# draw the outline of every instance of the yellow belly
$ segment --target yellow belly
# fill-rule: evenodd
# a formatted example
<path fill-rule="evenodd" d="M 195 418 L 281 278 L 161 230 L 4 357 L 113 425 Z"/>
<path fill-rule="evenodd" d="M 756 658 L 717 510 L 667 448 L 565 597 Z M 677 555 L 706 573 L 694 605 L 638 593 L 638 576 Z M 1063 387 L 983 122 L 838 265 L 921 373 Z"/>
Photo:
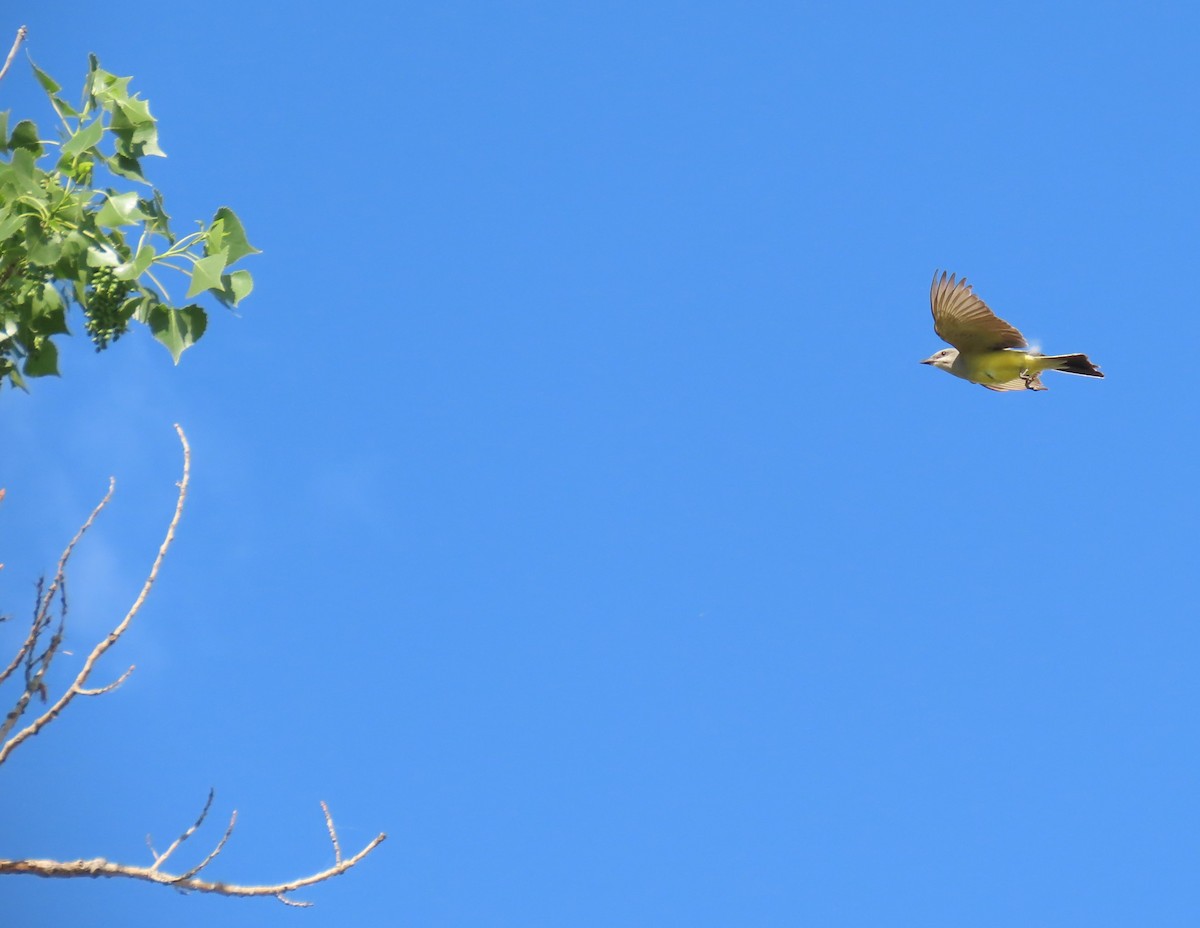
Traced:
<path fill-rule="evenodd" d="M 1015 379 L 1025 372 L 1039 369 L 1033 364 L 1034 358 L 1022 351 L 997 350 L 970 354 L 960 354 L 954 365 L 958 370 L 952 371 L 963 378 L 979 384 L 991 384 L 1004 383 Z"/>

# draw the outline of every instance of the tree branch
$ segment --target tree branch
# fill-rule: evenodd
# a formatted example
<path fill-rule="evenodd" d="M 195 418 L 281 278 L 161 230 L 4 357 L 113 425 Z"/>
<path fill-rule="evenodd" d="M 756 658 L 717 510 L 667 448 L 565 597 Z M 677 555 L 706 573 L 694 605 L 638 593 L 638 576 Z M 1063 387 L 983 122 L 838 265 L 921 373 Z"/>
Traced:
<path fill-rule="evenodd" d="M 56 702 L 26 727 L 9 738 L 0 748 L 0 764 L 4 763 L 15 748 L 54 720 L 77 695 L 97 695 L 97 691 L 89 691 L 85 685 L 97 662 L 123 635 L 143 605 L 156 579 L 162 563 L 174 539 L 186 498 L 190 475 L 190 448 L 185 434 L 180 426 L 176 424 L 175 428 L 183 448 L 183 471 L 174 512 L 156 557 L 135 601 L 119 624 L 92 649 L 73 682 Z M 60 559 L 54 582 L 43 601 L 48 601 L 57 585 L 61 586 L 63 572 L 72 550 L 96 516 L 111 497 L 113 485 L 110 481 L 110 490 L 70 543 Z"/>
<path fill-rule="evenodd" d="M 327 869 L 282 883 L 257 885 L 244 885 L 198 879 L 196 875 L 221 852 L 233 831 L 237 814 L 235 810 L 224 834 L 212 852 L 198 865 L 178 876 L 160 871 L 159 865 L 184 841 L 192 835 L 207 815 L 213 799 L 211 791 L 208 800 L 196 823 L 186 830 L 175 843 L 149 866 L 137 866 L 119 863 L 100 858 L 63 861 L 44 859 L 0 860 L 0 874 L 24 874 L 50 878 L 127 878 L 171 886 L 185 892 L 191 891 L 238 897 L 273 897 L 288 905 L 306 907 L 312 904 L 290 899 L 286 895 L 298 889 L 327 881 L 351 869 L 365 858 L 386 839 L 386 833 L 380 833 L 352 857 L 343 859 L 337 841 L 332 818 L 325 803 L 321 804 L 335 852 L 335 864 Z"/>
<path fill-rule="evenodd" d="M 19 47 L 28 34 L 28 30 L 26 26 L 22 25 L 18 30 L 12 46 L 2 68 L 0 68 L 0 81 L 4 78 L 11 66 Z"/>
<path fill-rule="evenodd" d="M 162 855 L 155 855 L 155 859 L 150 869 L 155 871 L 202 825 L 210 809 L 215 797 L 215 790 L 210 789 L 207 799 L 196 821 L 179 836 L 167 849 Z"/>
<path fill-rule="evenodd" d="M 47 690 L 44 681 L 63 641 L 63 625 L 67 611 L 66 586 L 66 566 L 76 546 L 111 499 L 116 482 L 110 477 L 108 491 L 75 534 L 61 555 L 50 585 L 46 588 L 43 581 L 38 582 L 34 613 L 29 632 L 10 664 L 0 672 L 0 686 L 4 683 L 21 664 L 25 665 L 25 686 L 0 725 L 0 740 L 6 739 L 25 713 L 34 697 L 40 697 L 43 703 L 47 700 Z M 36 650 L 43 635 L 50 627 L 56 594 L 59 602 L 59 627 L 51 636 L 48 645 L 38 654 Z"/>
<path fill-rule="evenodd" d="M 93 510 L 66 547 L 60 557 L 54 577 L 48 590 L 44 592 L 39 588 L 34 617 L 30 632 L 10 664 L 0 674 L 0 685 L 9 677 L 35 645 L 43 627 L 48 623 L 48 616 L 55 592 L 60 591 L 65 583 L 65 568 L 74 549 L 84 535 L 91 527 L 100 513 L 110 501 L 115 489 L 115 479 L 110 477 L 108 489 L 105 495 Z M 0 500 L 4 492 L 0 491 Z"/>
<path fill-rule="evenodd" d="M 0 860 L 0 874 L 27 874 L 50 878 L 92 877 L 121 877 L 172 886 L 176 889 L 239 897 L 270 896 L 290 906 L 310 905 L 287 897 L 295 890 L 329 880 L 354 867 L 387 838 L 382 832 L 350 858 L 344 858 L 334 822 L 325 801 L 320 803 L 334 855 L 333 867 L 279 884 L 245 885 L 204 880 L 196 876 L 217 858 L 231 838 L 238 817 L 235 809 L 224 833 L 211 852 L 196 865 L 178 874 L 165 873 L 160 867 L 204 824 L 215 797 L 211 790 L 198 818 L 160 855 L 146 838 L 153 860 L 149 866 L 129 865 L 100 858 L 65 861 L 42 859 Z M 112 497 L 115 483 L 111 480 L 107 493 L 78 531 L 61 556 L 48 589 L 39 583 L 32 628 L 12 664 L 0 673 L 0 685 L 21 665 L 25 665 L 25 688 L 0 728 L 0 739 L 7 736 L 36 694 L 46 702 L 44 676 L 62 641 L 66 610 L 65 571 L 73 550 Z M 183 451 L 183 468 L 175 508 L 162 542 L 138 596 L 122 620 L 91 651 L 70 686 L 46 711 L 0 745 L 0 765 L 19 745 L 55 720 L 76 696 L 99 696 L 118 688 L 134 670 L 132 666 L 117 679 L 101 687 L 85 686 L 99 659 L 122 637 L 144 604 L 174 539 L 186 499 L 190 476 L 190 447 L 181 426 L 175 426 Z M 40 638 L 49 628 L 56 595 L 59 601 L 59 626 L 46 646 L 38 653 Z"/>

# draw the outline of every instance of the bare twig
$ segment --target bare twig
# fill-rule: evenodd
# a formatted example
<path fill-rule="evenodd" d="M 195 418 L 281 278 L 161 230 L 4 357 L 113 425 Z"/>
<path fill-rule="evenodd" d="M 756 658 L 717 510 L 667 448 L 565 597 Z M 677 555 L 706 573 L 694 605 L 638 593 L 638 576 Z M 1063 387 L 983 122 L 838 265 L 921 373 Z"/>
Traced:
<path fill-rule="evenodd" d="M 310 904 L 286 898 L 295 890 L 320 883 L 341 875 L 358 864 L 386 839 L 386 833 L 380 833 L 352 857 L 342 859 L 339 850 L 333 867 L 283 883 L 264 885 L 243 885 L 197 879 L 195 875 L 221 852 L 232 832 L 236 818 L 236 812 L 224 835 L 216 847 L 200 865 L 180 875 L 172 875 L 158 870 L 158 865 L 184 840 L 194 832 L 195 826 L 188 829 L 172 847 L 148 867 L 123 864 L 99 858 L 62 861 L 44 859 L 0 860 L 0 874 L 27 874 L 50 878 L 90 877 L 95 878 L 126 878 L 173 886 L 177 889 L 238 897 L 274 897 L 288 905 L 304 907 Z M 335 833 L 327 806 L 321 802 L 331 836 Z M 212 796 L 204 808 L 207 813 Z"/>
<path fill-rule="evenodd" d="M 21 663 L 36 644 L 39 635 L 47 620 L 49 610 L 53 603 L 54 593 L 59 590 L 65 582 L 65 568 L 75 547 L 93 524 L 100 513 L 110 501 L 115 489 L 115 479 L 110 477 L 108 489 L 105 495 L 93 510 L 66 547 L 60 557 L 53 580 L 48 590 L 44 592 L 39 588 L 38 602 L 30 632 L 9 666 L 0 672 L 0 685 L 4 682 Z"/>
<path fill-rule="evenodd" d="M 10 664 L 0 674 L 0 684 L 4 683 L 23 661 L 25 668 L 25 688 L 0 725 L 0 741 L 6 738 L 21 719 L 35 696 L 40 697 L 43 703 L 47 701 L 47 689 L 44 681 L 63 641 L 65 620 L 67 612 L 66 579 L 66 568 L 75 548 L 112 498 L 116 481 L 110 477 L 107 492 L 72 538 L 61 555 L 51 582 L 47 589 L 43 579 L 38 581 L 34 613 L 29 632 Z M 56 594 L 58 599 L 59 627 L 51 636 L 47 646 L 39 653 L 35 653 L 38 643 L 51 624 Z M 115 689 L 121 681 L 88 695 L 95 695 Z"/>
<path fill-rule="evenodd" d="M 326 824 L 335 853 L 335 862 L 339 864 L 342 860 L 342 854 L 335 827 L 327 805 L 324 801 L 320 802 L 325 819 Z"/>
<path fill-rule="evenodd" d="M 106 694 L 116 689 L 125 682 L 135 669 L 135 665 L 131 665 L 119 678 L 104 686 L 96 688 L 82 688 L 78 689 L 78 694 L 85 696 L 97 696 Z"/>
<path fill-rule="evenodd" d="M 229 823 L 224 834 L 216 846 L 203 861 L 180 876 L 179 881 L 185 881 L 193 877 L 202 870 L 218 856 L 231 836 L 237 820 L 237 810 L 232 811 Z"/>
<path fill-rule="evenodd" d="M 173 854 L 175 850 L 187 840 L 203 823 L 212 805 L 215 795 L 215 790 L 210 789 L 207 799 L 196 821 L 179 836 L 167 849 L 163 854 L 157 856 L 150 869 L 155 870 Z"/>
<path fill-rule="evenodd" d="M 12 46 L 2 68 L 0 68 L 0 81 L 4 78 L 11 66 L 19 47 L 28 34 L 28 30 L 26 26 L 22 25 L 18 30 Z"/>
<path fill-rule="evenodd" d="M 122 636 L 142 607 L 157 577 L 159 570 L 172 543 L 183 511 L 190 477 L 190 448 L 185 434 L 180 426 L 175 427 L 183 448 L 183 474 L 179 483 L 175 510 L 152 566 L 135 601 L 119 624 L 92 649 L 73 682 L 58 700 L 26 727 L 9 738 L 0 748 L 0 765 L 4 762 L 15 748 L 54 720 L 76 696 L 88 693 L 85 685 L 97 662 Z M 111 495 L 111 486 L 110 493 L 76 535 L 60 560 L 57 581 L 74 546 Z M 53 583 L 48 598 L 55 587 Z"/>

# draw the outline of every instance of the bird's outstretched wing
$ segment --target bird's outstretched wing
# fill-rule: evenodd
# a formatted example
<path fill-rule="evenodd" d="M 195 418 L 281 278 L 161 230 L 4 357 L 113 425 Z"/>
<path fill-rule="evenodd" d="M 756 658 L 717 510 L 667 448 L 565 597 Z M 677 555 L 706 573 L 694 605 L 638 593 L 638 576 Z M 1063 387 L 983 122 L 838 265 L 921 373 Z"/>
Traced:
<path fill-rule="evenodd" d="M 938 336 L 961 351 L 970 352 L 1026 347 L 1026 341 L 1017 329 L 995 315 L 979 297 L 975 295 L 965 278 L 956 282 L 955 277 L 944 272 L 939 277 L 936 271 L 931 288 L 931 304 L 935 330 Z"/>

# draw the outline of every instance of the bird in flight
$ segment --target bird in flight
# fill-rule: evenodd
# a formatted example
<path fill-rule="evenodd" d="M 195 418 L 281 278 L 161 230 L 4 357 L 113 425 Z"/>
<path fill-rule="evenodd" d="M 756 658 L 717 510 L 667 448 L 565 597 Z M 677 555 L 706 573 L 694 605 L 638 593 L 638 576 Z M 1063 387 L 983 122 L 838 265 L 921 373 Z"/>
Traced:
<path fill-rule="evenodd" d="M 1042 371 L 1053 370 L 1093 377 L 1104 377 L 1103 373 L 1083 354 L 1050 356 L 1028 351 L 1028 343 L 1017 329 L 994 314 L 981 298 L 975 295 L 965 278 L 956 281 L 955 275 L 935 272 L 930 294 L 935 333 L 953 347 L 939 351 L 922 362 L 994 391 L 1046 390 L 1040 379 Z"/>

